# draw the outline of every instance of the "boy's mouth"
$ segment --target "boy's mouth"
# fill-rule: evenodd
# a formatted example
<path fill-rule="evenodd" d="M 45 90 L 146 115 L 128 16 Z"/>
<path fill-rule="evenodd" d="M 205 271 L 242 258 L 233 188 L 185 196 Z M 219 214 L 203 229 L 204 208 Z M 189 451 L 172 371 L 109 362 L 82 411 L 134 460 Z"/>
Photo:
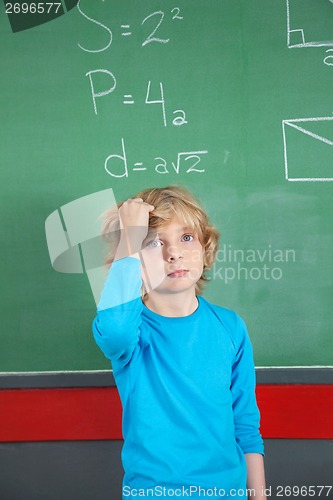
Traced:
<path fill-rule="evenodd" d="M 184 269 L 180 269 L 172 272 L 167 275 L 170 278 L 178 278 L 186 276 L 189 271 L 189 270 Z"/>

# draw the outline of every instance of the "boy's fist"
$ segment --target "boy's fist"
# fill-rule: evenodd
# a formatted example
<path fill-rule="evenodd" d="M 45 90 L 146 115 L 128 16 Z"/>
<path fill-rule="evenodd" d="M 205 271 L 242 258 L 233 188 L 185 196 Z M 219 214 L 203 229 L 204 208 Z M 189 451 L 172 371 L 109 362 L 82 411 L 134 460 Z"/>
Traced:
<path fill-rule="evenodd" d="M 133 254 L 141 250 L 142 244 L 148 233 L 149 221 L 149 213 L 154 210 L 154 206 L 144 202 L 141 198 L 136 198 L 134 199 L 129 199 L 122 204 L 119 209 L 119 215 L 121 235 L 120 246 L 122 249 L 121 253 L 123 254 L 124 244 L 126 247 L 129 255 Z"/>

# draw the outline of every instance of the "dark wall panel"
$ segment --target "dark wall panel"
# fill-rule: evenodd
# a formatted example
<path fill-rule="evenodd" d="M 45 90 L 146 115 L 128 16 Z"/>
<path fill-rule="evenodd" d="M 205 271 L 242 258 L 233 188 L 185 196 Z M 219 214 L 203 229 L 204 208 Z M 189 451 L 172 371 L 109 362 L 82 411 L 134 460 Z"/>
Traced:
<path fill-rule="evenodd" d="M 14 443 L 0 444 L 0 500 L 121 500 L 121 483 L 123 474 L 120 457 L 122 441 L 92 441 L 88 442 Z M 288 487 L 308 488 L 315 486 L 316 496 L 305 495 L 298 498 L 333 498 L 333 487 L 328 496 L 328 487 L 319 495 L 318 487 L 332 485 L 333 456 L 333 441 L 319 440 L 265 440 L 267 485 L 270 489 L 271 500 L 280 500 L 286 498 L 296 498 L 288 495 Z"/>

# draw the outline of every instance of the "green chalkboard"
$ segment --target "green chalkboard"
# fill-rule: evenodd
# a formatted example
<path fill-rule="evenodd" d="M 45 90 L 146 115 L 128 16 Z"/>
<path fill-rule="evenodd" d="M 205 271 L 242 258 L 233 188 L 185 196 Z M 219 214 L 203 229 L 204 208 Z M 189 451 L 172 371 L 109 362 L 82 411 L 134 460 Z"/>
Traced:
<path fill-rule="evenodd" d="M 332 364 L 333 298 L 332 230 L 333 188 L 333 3 L 327 0 L 233 0 L 187 1 L 85 0 L 62 3 L 62 13 L 39 22 L 31 12 L 17 21 L 5 13 L 6 2 L 0 5 L 1 213 L 2 218 L 0 372 L 17 372 L 109 369 L 109 364 L 95 345 L 90 331 L 96 304 L 85 272 L 57 272 L 51 264 L 44 227 L 49 216 L 75 201 L 111 188 L 117 202 L 129 197 L 145 187 L 178 184 L 189 187 L 201 201 L 221 233 L 221 247 L 205 295 L 210 301 L 237 310 L 246 320 L 254 344 L 256 366 L 326 366 Z M 83 227 L 88 223 L 83 213 L 77 224 Z"/>

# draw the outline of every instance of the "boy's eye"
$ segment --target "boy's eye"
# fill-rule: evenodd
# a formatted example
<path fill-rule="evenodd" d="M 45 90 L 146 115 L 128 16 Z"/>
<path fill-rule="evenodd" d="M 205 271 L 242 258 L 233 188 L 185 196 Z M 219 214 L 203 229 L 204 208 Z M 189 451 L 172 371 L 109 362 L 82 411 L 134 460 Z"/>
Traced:
<path fill-rule="evenodd" d="M 158 240 L 153 240 L 149 242 L 148 242 L 146 246 L 148 247 L 155 248 L 161 245 L 161 242 Z"/>
<path fill-rule="evenodd" d="M 190 234 L 186 234 L 183 236 L 183 240 L 186 241 L 191 241 L 195 238 L 192 237 L 194 236 Z"/>

